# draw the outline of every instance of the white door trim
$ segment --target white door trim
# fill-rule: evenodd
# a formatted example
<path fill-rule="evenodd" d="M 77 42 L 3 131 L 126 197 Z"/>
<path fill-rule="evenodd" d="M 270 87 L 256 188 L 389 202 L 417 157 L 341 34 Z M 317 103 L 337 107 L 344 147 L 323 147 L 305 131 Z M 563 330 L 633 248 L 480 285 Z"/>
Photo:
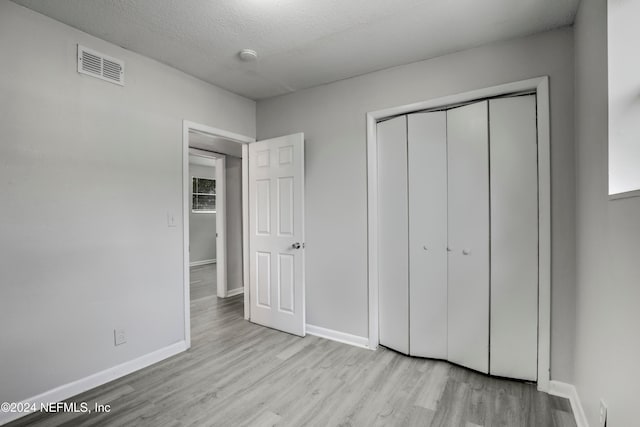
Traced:
<path fill-rule="evenodd" d="M 216 257 L 215 261 L 217 265 L 216 271 L 217 275 L 216 285 L 217 285 L 216 293 L 219 298 L 227 298 L 227 280 L 226 257 L 226 247 L 227 247 L 226 234 L 226 157 L 223 155 L 189 147 L 189 154 L 210 159 L 215 162 L 216 191 Z M 186 203 L 192 203 L 188 199 Z M 194 262 L 189 265 L 193 266 Z"/>
<path fill-rule="evenodd" d="M 536 78 L 500 85 L 401 106 L 366 113 L 367 129 L 367 166 L 368 200 L 368 283 L 369 305 L 369 329 L 368 346 L 372 349 L 377 348 L 379 335 L 378 310 L 378 189 L 377 176 L 378 172 L 377 143 L 377 122 L 383 119 L 399 115 L 497 96 L 526 91 L 535 91 L 537 98 L 538 162 L 539 220 L 539 252 L 538 373 L 537 388 L 542 391 L 548 391 L 550 378 L 550 335 L 551 291 L 551 204 L 549 86 L 549 76 Z"/>
<path fill-rule="evenodd" d="M 226 250 L 227 246 L 226 225 L 226 156 L 216 156 L 216 228 L 217 238 L 216 242 L 217 278 L 217 296 L 221 298 L 226 298 L 228 286 L 227 279 L 227 269 Z"/>
<path fill-rule="evenodd" d="M 183 186 L 182 190 L 183 202 L 183 263 L 184 313 L 185 337 L 186 347 L 190 348 L 191 343 L 190 300 L 189 240 L 189 214 L 190 210 L 189 189 L 190 184 L 189 165 L 189 130 L 194 131 L 212 136 L 224 138 L 242 144 L 242 177 L 243 217 L 242 221 L 243 239 L 243 289 L 248 290 L 249 267 L 248 216 L 248 144 L 254 142 L 256 139 L 183 119 L 182 154 L 182 166 Z M 249 319 L 250 310 L 249 299 L 249 292 L 244 292 L 244 319 Z M 218 263 L 222 262 L 217 254 L 217 256 Z"/>

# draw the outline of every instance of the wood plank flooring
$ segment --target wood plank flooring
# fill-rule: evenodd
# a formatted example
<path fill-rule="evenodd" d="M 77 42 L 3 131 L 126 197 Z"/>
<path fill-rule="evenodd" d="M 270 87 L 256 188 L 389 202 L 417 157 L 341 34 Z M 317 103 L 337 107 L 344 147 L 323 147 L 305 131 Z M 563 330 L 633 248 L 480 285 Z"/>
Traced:
<path fill-rule="evenodd" d="M 191 301 L 193 302 L 203 297 L 214 296 L 217 294 L 217 272 L 216 268 L 217 264 L 208 264 L 200 266 L 195 266 L 190 268 L 190 287 Z"/>
<path fill-rule="evenodd" d="M 406 357 L 385 348 L 371 351 L 311 336 L 300 338 L 243 321 L 243 300 L 241 295 L 226 299 L 217 299 L 214 284 L 212 292 L 192 292 L 192 348 L 186 352 L 73 398 L 69 402 L 86 402 L 93 408 L 94 402 L 111 405 L 111 413 L 73 414 L 34 414 L 16 421 L 10 426 L 304 426 L 453 426 L 470 427 L 509 426 L 562 427 L 575 426 L 568 401 L 536 391 L 534 385 L 490 377 L 441 361 Z M 212 277 L 200 268 L 203 277 Z"/>

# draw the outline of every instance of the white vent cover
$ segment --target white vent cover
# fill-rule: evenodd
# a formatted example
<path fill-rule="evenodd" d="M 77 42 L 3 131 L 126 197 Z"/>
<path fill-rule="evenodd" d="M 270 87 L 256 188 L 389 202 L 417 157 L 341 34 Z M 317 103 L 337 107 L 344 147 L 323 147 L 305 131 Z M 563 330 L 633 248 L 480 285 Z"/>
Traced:
<path fill-rule="evenodd" d="M 92 76 L 106 81 L 124 86 L 124 61 L 113 58 L 82 46 L 78 44 L 78 72 L 84 74 Z"/>

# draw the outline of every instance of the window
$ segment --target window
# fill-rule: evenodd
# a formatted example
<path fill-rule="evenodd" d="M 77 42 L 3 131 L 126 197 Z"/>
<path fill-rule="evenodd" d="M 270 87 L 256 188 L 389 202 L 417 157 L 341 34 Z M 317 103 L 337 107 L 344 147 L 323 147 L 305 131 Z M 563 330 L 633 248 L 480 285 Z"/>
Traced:
<path fill-rule="evenodd" d="M 216 181 L 212 179 L 193 177 L 192 180 L 192 212 L 197 213 L 216 213 Z"/>

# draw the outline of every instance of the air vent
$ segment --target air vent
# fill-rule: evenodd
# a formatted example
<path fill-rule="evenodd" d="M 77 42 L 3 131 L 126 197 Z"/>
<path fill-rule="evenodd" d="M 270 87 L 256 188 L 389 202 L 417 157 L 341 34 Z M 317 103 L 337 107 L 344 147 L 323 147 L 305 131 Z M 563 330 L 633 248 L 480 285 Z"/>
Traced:
<path fill-rule="evenodd" d="M 82 46 L 78 44 L 78 72 L 84 74 L 92 76 L 106 81 L 124 86 L 124 62 L 118 59 L 112 58 L 100 53 Z"/>

